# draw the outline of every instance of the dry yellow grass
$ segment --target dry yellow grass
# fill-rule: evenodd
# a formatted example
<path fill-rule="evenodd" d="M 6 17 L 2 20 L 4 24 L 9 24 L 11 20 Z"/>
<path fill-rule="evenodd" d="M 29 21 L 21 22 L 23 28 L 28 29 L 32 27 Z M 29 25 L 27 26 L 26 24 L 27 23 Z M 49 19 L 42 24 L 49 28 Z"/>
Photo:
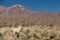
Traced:
<path fill-rule="evenodd" d="M 60 31 L 59 33 L 60 29 L 57 30 L 57 26 L 55 26 L 51 28 L 47 26 L 30 26 L 28 27 L 23 27 L 22 31 L 20 33 L 20 40 L 60 40 L 59 36 L 60 38 Z"/>
<path fill-rule="evenodd" d="M 26 26 L 25 25 L 19 33 L 19 38 L 14 37 L 17 35 L 12 34 L 14 33 L 10 31 L 12 30 L 7 29 L 2 37 L 0 34 L 1 37 L 0 38 L 2 40 L 16 40 L 16 39 L 19 40 L 17 39 L 22 40 L 60 40 L 60 31 L 59 26 L 51 26 L 53 27 L 45 26 L 27 26 L 29 27 Z M 2 38 L 3 38 L 4 39 L 2 39 Z"/>

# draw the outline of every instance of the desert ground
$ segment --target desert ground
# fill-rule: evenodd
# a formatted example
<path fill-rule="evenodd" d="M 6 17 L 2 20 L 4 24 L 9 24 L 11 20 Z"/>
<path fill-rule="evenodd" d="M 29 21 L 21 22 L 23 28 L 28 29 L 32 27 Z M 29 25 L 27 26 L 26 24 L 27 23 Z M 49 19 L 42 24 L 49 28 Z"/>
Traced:
<path fill-rule="evenodd" d="M 60 40 L 60 12 L 33 12 L 30 10 L 22 6 L 16 5 L 9 8 L 6 8 L 2 6 L 0 6 L 0 40 Z"/>

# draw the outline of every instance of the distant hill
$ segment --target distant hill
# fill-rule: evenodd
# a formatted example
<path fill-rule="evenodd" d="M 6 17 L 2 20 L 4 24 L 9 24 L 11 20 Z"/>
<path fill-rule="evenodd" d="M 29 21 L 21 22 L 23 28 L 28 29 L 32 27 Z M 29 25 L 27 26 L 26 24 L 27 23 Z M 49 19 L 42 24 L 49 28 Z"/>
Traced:
<path fill-rule="evenodd" d="M 12 6 L 8 8 L 6 8 L 2 6 L 0 6 L 0 24 L 1 28 L 3 26 L 9 26 L 10 27 L 14 25 L 17 26 L 17 25 L 21 25 L 26 26 L 24 25 L 28 26 L 39 25 L 51 25 L 49 24 L 56 25 L 60 25 L 60 12 L 49 12 L 51 13 L 47 12 L 33 12 L 30 10 L 20 5 L 16 5 Z"/>

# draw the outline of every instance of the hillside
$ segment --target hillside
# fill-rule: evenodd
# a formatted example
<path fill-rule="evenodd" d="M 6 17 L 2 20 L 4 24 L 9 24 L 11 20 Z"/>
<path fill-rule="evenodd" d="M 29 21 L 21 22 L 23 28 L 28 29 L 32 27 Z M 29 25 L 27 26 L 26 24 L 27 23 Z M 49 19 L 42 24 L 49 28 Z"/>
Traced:
<path fill-rule="evenodd" d="M 21 25 L 33 26 L 34 25 L 51 25 L 49 24 L 56 25 L 60 25 L 60 20 L 59 22 L 60 18 L 60 13 L 58 12 L 49 12 L 51 13 L 47 12 L 33 12 L 26 8 L 20 5 L 16 5 L 12 6 L 8 8 L 2 7 L 4 6 L 0 6 L 0 25 L 2 26 L 6 25 L 4 26 L 12 26 L 16 24 Z"/>

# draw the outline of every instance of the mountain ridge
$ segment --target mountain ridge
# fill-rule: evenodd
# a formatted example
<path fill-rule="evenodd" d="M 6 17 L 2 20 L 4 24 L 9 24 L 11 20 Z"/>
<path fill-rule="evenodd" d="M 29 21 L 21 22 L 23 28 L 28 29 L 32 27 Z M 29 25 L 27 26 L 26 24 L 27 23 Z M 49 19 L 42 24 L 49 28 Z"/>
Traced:
<path fill-rule="evenodd" d="M 15 5 L 9 8 L 7 8 L 0 6 L 0 25 L 11 25 L 9 26 L 13 25 L 17 25 L 15 24 L 22 25 L 31 25 L 29 26 L 34 25 L 50 25 L 51 24 L 56 25 L 54 24 L 59 25 L 60 25 L 60 20 L 59 22 L 60 18 L 60 12 L 35 12 L 31 11 L 24 7 L 20 5 Z"/>

